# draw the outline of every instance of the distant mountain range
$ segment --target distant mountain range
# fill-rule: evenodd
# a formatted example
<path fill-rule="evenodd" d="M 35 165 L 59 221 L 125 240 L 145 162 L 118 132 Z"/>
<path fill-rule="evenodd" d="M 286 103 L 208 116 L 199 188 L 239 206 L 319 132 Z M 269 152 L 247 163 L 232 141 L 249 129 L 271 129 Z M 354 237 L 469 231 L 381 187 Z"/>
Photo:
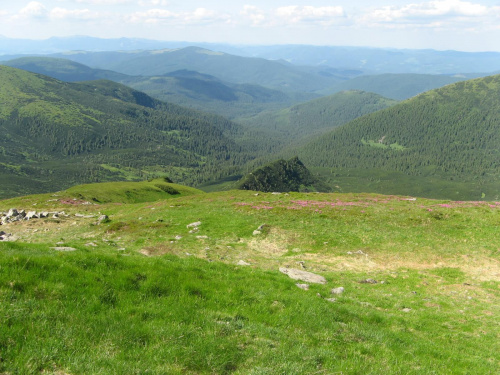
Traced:
<path fill-rule="evenodd" d="M 0 54 L 5 55 L 4 61 L 26 54 L 51 54 L 72 51 L 90 51 L 94 52 L 111 51 L 124 51 L 176 49 L 194 46 L 239 56 L 259 58 L 270 60 L 283 60 L 297 66 L 320 66 L 341 69 L 362 70 L 365 74 L 396 73 L 440 74 L 475 73 L 489 73 L 500 71 L 500 52 L 469 52 L 380 48 L 333 46 L 287 45 L 258 46 L 252 45 L 232 45 L 216 43 L 200 43 L 180 41 L 164 41 L 128 38 L 105 39 L 83 36 L 55 37 L 44 40 L 31 40 L 0 38 Z M 94 65 L 82 62 L 93 67 Z"/>

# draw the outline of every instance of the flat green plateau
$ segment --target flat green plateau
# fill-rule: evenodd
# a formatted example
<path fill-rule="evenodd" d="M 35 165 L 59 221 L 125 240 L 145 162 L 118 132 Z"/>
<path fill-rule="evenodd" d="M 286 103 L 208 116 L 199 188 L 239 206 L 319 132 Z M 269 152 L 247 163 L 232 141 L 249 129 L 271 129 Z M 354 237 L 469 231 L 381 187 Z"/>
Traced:
<path fill-rule="evenodd" d="M 0 201 L 0 213 L 11 208 L 61 213 L 56 217 L 20 221 L 0 226 L 0 230 L 18 239 L 13 242 L 0 242 L 0 374 L 439 374 L 497 374 L 500 367 L 500 228 L 500 202 L 459 202 L 374 194 L 260 193 L 245 191 L 206 193 L 195 190 L 158 199 L 154 194 L 147 203 L 129 193 L 131 186 L 97 185 L 54 193 Z M 326 277 L 327 284 L 311 284 L 308 291 L 294 285 L 299 282 L 277 271 L 281 267 L 303 269 Z M 344 287 L 344 294 L 331 295 L 331 288 Z M 71 247 L 75 251 L 59 251 L 54 247 Z M 109 218 L 98 224 L 98 218 L 104 214 Z M 152 181 L 142 187 L 149 190 Z"/>

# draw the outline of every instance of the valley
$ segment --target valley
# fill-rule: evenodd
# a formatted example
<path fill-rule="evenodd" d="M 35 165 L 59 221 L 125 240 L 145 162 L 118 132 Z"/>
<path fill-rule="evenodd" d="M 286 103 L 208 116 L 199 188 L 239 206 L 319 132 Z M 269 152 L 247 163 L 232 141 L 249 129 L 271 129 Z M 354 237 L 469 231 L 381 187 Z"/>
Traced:
<path fill-rule="evenodd" d="M 80 37 L 81 45 L 112 46 L 119 42 L 123 48 L 69 51 L 55 37 L 52 51 L 0 58 L 0 374 L 91 374 L 495 374 L 500 366 L 500 125 L 500 64 L 497 54 L 302 46 L 165 45 L 148 40 L 97 40 Z"/>

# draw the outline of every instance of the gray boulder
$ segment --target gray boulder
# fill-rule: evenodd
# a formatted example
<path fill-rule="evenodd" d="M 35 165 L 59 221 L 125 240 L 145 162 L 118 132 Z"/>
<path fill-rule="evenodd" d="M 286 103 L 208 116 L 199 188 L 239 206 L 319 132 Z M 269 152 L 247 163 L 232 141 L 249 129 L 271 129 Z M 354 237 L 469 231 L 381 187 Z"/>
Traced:
<path fill-rule="evenodd" d="M 331 289 L 331 294 L 335 294 L 336 295 L 341 294 L 345 291 L 344 287 L 339 287 Z"/>
<path fill-rule="evenodd" d="M 326 283 L 326 279 L 322 276 L 307 271 L 295 269 L 293 268 L 287 268 L 281 267 L 283 268 L 279 268 L 279 271 L 287 275 L 291 278 L 295 280 L 299 280 L 312 283 L 324 284 Z"/>

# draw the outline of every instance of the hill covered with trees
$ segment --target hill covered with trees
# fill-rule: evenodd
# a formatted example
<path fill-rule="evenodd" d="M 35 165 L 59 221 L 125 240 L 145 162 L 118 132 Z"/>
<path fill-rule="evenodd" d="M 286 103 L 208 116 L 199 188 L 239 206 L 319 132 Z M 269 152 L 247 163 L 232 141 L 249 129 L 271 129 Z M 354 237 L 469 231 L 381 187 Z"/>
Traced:
<path fill-rule="evenodd" d="M 451 183 L 450 188 L 456 190 L 457 197 L 498 199 L 500 188 L 500 75 L 496 75 L 457 83 L 424 93 L 390 108 L 359 118 L 324 135 L 310 143 L 302 149 L 299 155 L 308 165 L 325 168 L 336 173 L 340 170 L 351 170 L 351 179 L 357 171 L 373 182 L 386 172 L 397 172 L 404 176 L 418 177 L 421 188 L 428 188 L 434 183 L 433 194 L 439 195 L 439 183 Z M 393 182 L 393 188 L 398 186 L 397 178 Z"/>
<path fill-rule="evenodd" d="M 221 117 L 202 113 L 158 101 L 143 93 L 113 82 L 104 80 L 85 83 L 68 83 L 10 67 L 0 66 L 0 151 L 2 158 L 0 165 L 0 176 L 4 182 L 1 187 L 0 196 L 22 194 L 61 189 L 77 183 L 124 179 L 136 179 L 169 175 L 176 181 L 193 184 L 212 178 L 222 177 L 225 170 L 244 163 L 249 157 L 233 139 L 241 131 L 237 125 Z"/>
<path fill-rule="evenodd" d="M 237 185 L 239 190 L 250 190 L 266 192 L 315 191 L 328 191 L 329 187 L 311 174 L 311 173 L 297 157 L 287 160 L 281 159 L 259 168 L 245 176 Z"/>

